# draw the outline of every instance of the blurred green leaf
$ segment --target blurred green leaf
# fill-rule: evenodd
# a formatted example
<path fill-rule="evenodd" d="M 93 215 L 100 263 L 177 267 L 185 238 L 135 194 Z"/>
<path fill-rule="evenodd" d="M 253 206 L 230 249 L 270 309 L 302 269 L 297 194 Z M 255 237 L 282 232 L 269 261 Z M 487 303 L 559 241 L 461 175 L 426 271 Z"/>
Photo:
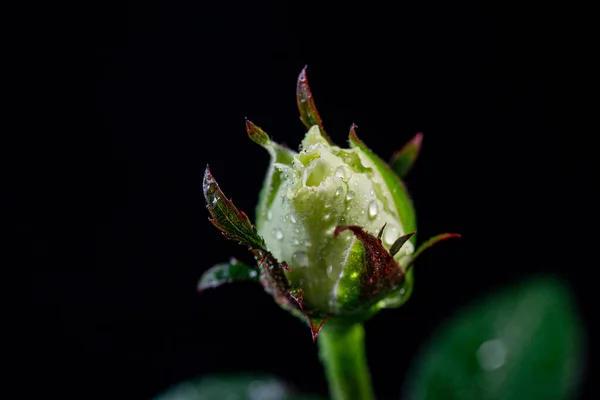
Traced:
<path fill-rule="evenodd" d="M 229 262 L 218 264 L 212 267 L 203 274 L 197 286 L 197 290 L 200 292 L 210 288 L 215 288 L 223 284 L 238 281 L 254 281 L 258 282 L 259 278 L 259 274 L 257 270 L 233 258 Z"/>
<path fill-rule="evenodd" d="M 419 357 L 407 379 L 407 398 L 416 400 L 457 399 L 465 400 L 510 399 L 544 400 L 573 398 L 582 370 L 583 331 L 569 291 L 560 281 L 552 278 L 536 278 L 487 298 L 459 314 L 438 330 Z"/>
<path fill-rule="evenodd" d="M 184 382 L 175 386 L 156 397 L 154 400 L 271 400 L 322 400 L 322 398 L 308 395 L 302 395 L 295 393 L 289 386 L 275 378 L 261 375 L 224 375 L 222 376 L 211 376 Z"/>
<path fill-rule="evenodd" d="M 398 151 L 393 156 L 390 165 L 396 174 L 401 178 L 406 177 L 416 160 L 420 152 L 423 137 L 423 133 L 418 133 Z"/>

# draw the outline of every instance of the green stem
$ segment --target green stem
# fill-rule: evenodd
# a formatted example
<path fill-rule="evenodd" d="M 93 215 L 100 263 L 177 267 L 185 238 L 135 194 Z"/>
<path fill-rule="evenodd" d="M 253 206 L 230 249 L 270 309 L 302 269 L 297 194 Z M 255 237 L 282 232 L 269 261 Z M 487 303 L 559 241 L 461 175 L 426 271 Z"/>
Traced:
<path fill-rule="evenodd" d="M 371 400 L 375 399 L 371 385 L 371 381 L 367 363 L 364 342 L 364 329 L 362 324 L 357 324 L 347 327 L 325 326 L 318 336 L 319 355 L 324 366 L 332 400 Z"/>

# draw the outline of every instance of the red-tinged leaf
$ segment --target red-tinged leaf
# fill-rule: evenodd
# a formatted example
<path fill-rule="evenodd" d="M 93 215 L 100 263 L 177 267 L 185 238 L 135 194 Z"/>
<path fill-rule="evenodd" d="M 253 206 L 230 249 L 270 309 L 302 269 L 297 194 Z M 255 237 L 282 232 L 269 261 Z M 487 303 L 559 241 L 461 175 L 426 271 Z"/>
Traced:
<path fill-rule="evenodd" d="M 298 78 L 296 91 L 297 103 L 300 114 L 300 119 L 308 130 L 314 125 L 318 125 L 321 133 L 331 143 L 330 139 L 325 132 L 321 118 L 316 108 L 314 100 L 308 82 L 306 72 L 307 67 L 305 66 L 302 70 Z"/>
<path fill-rule="evenodd" d="M 390 164 L 395 173 L 401 178 L 404 178 L 409 172 L 416 160 L 420 152 L 423 137 L 423 133 L 417 133 L 414 137 L 392 156 Z"/>
<path fill-rule="evenodd" d="M 266 146 L 270 141 L 269 136 L 260 128 L 247 119 L 246 120 L 246 127 L 248 135 L 254 142 L 262 146 Z"/>
<path fill-rule="evenodd" d="M 312 337 L 314 342 L 316 342 L 318 335 L 325 323 L 329 318 L 329 315 L 324 318 L 313 318 L 311 319 L 308 315 L 307 317 L 311 330 Z"/>
<path fill-rule="evenodd" d="M 280 306 L 291 311 L 299 311 L 303 310 L 302 298 L 299 291 L 291 287 L 283 269 L 289 269 L 286 263 L 277 261 L 270 252 L 260 251 L 259 260 L 259 266 L 261 270 L 260 281 L 267 293 L 269 293 Z"/>
<path fill-rule="evenodd" d="M 342 231 L 349 230 L 353 233 L 362 244 L 364 248 L 364 253 L 363 260 L 357 265 L 346 265 L 347 273 L 342 279 L 351 279 L 352 274 L 357 274 L 360 280 L 360 298 L 364 300 L 370 300 L 385 294 L 398 287 L 405 275 L 394 258 L 383 246 L 380 239 L 366 232 L 360 226 L 347 226 L 343 225 L 336 228 L 334 232 L 334 237 L 337 237 Z M 345 281 L 340 283 L 345 284 Z"/>
<path fill-rule="evenodd" d="M 212 175 L 208 165 L 204 173 L 203 185 L 203 190 L 208 210 L 212 217 L 208 219 L 219 229 L 223 232 L 226 237 L 245 245 L 252 249 L 263 249 L 266 247 L 264 241 L 258 234 L 254 226 L 244 212 L 239 211 L 231 201 L 224 195 L 216 181 Z"/>
<path fill-rule="evenodd" d="M 200 292 L 210 288 L 215 288 L 223 284 L 238 281 L 254 281 L 258 282 L 259 276 L 258 270 L 236 260 L 232 258 L 229 263 L 223 263 L 215 265 L 205 272 L 203 274 L 198 284 L 197 289 Z"/>
<path fill-rule="evenodd" d="M 412 256 L 409 262 L 406 267 L 406 270 L 411 267 L 414 262 L 418 257 L 424 251 L 439 242 L 445 240 L 452 238 L 459 238 L 462 236 L 457 233 L 443 233 L 445 234 L 440 234 L 433 237 L 421 244 Z"/>

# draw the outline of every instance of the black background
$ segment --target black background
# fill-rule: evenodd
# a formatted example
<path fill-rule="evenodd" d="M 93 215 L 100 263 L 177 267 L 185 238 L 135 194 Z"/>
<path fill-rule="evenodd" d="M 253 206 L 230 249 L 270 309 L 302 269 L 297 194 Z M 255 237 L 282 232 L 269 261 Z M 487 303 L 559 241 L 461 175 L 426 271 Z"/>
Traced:
<path fill-rule="evenodd" d="M 277 140 L 296 148 L 305 133 L 295 103 L 295 81 L 304 64 L 324 124 L 335 142 L 345 144 L 350 123 L 357 123 L 359 136 L 385 160 L 417 132 L 424 132 L 423 152 L 406 182 L 416 204 L 420 239 L 442 232 L 461 232 L 463 240 L 443 243 L 423 256 L 416 272 L 416 290 L 410 302 L 400 309 L 383 312 L 366 324 L 368 354 L 375 387 L 380 398 L 398 398 L 408 366 L 431 331 L 468 301 L 532 274 L 548 272 L 564 277 L 576 292 L 584 320 L 591 320 L 589 262 L 578 252 L 591 240 L 580 227 L 590 219 L 593 153 L 588 131 L 576 129 L 567 111 L 574 97 L 562 95 L 574 85 L 573 71 L 563 67 L 576 53 L 565 35 L 567 19 L 560 10 L 528 3 L 447 2 L 341 5 L 275 2 L 133 2 L 101 5 L 75 24 L 92 37 L 78 38 L 79 31 L 57 23 L 57 54 L 50 52 L 47 62 L 61 74 L 45 104 L 51 109 L 54 97 L 72 94 L 67 107 L 52 116 L 52 129 L 65 134 L 49 135 L 37 145 L 47 161 L 36 173 L 38 196 L 31 199 L 32 211 L 20 227 L 31 237 L 28 253 L 34 260 L 33 284 L 35 373 L 43 378 L 43 392 L 65 395 L 76 387 L 81 399 L 100 394 L 113 398 L 148 399 L 177 382 L 199 375 L 224 372 L 260 371 L 279 376 L 305 392 L 326 394 L 326 384 L 308 328 L 278 308 L 259 286 L 241 283 L 198 295 L 194 287 L 203 270 L 232 256 L 250 260 L 244 248 L 224 239 L 208 221 L 200 184 L 207 163 L 226 194 L 252 217 L 268 159 L 267 153 L 247 138 L 243 121 L 246 116 Z M 77 70 L 79 54 L 93 54 L 93 79 Z M 95 90 L 95 113 L 78 115 L 84 97 Z"/>

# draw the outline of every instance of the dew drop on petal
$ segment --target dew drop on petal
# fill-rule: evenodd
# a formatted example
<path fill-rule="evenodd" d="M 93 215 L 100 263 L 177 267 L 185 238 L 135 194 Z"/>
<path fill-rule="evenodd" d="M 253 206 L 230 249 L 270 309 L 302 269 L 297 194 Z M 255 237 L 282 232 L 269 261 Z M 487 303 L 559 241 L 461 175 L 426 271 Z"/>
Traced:
<path fill-rule="evenodd" d="M 278 228 L 274 228 L 272 231 L 273 236 L 278 240 L 282 240 L 283 238 L 283 234 L 282 230 Z"/>
<path fill-rule="evenodd" d="M 368 208 L 368 214 L 369 218 L 373 219 L 377 216 L 378 212 L 378 206 L 376 201 L 374 200 L 373 200 L 369 203 Z"/>
<path fill-rule="evenodd" d="M 271 220 L 273 215 L 272 216 L 272 211 L 268 211 L 267 216 L 267 220 Z"/>
<path fill-rule="evenodd" d="M 351 199 L 355 198 L 356 194 L 354 191 L 348 191 L 346 198 L 346 200 L 353 200 Z"/>
<path fill-rule="evenodd" d="M 327 268 L 327 272 L 326 270 L 328 277 L 332 280 L 337 280 L 338 277 L 334 270 L 333 265 L 329 265 Z"/>
<path fill-rule="evenodd" d="M 296 246 L 300 244 L 300 242 L 298 238 L 295 237 L 291 239 L 291 241 L 292 245 Z"/>
<path fill-rule="evenodd" d="M 503 366 L 505 362 L 507 353 L 506 347 L 503 341 L 498 339 L 494 339 L 483 342 L 475 354 L 481 368 L 486 371 L 491 371 L 499 368 Z"/>
<path fill-rule="evenodd" d="M 297 252 L 293 253 L 292 258 L 298 266 L 302 267 L 306 267 L 308 264 L 308 257 L 306 252 L 304 251 L 295 251 Z"/>
<path fill-rule="evenodd" d="M 385 228 L 383 237 L 384 243 L 391 246 L 398 238 L 400 236 L 396 227 L 394 226 L 389 226 L 389 225 Z"/>
<path fill-rule="evenodd" d="M 352 172 L 350 168 L 346 165 L 341 165 L 336 168 L 335 172 L 335 176 L 343 181 L 347 181 L 351 178 L 352 174 Z"/>
<path fill-rule="evenodd" d="M 335 196 L 338 197 L 340 196 L 342 192 L 342 188 L 340 187 L 338 187 L 335 192 Z"/>
<path fill-rule="evenodd" d="M 295 214 L 290 213 L 289 215 L 288 213 L 288 217 L 287 215 L 289 221 L 293 224 L 295 224 L 297 221 L 295 216 L 293 215 Z"/>

